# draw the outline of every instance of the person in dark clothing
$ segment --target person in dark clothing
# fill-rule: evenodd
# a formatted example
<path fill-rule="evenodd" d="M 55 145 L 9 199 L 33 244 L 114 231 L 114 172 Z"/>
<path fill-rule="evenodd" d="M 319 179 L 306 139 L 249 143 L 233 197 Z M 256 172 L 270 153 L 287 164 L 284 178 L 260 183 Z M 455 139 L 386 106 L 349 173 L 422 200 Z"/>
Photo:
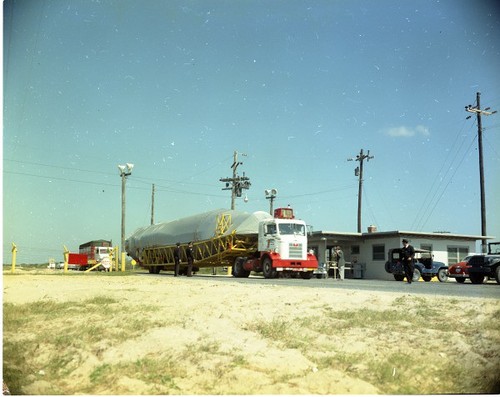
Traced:
<path fill-rule="evenodd" d="M 174 249 L 174 260 L 175 264 L 174 269 L 174 276 L 177 277 L 179 273 L 180 261 L 181 251 L 180 246 L 180 242 L 176 243 L 176 247 Z"/>
<path fill-rule="evenodd" d="M 414 270 L 414 263 L 415 251 L 413 247 L 409 243 L 407 239 L 402 240 L 403 245 L 402 252 L 401 250 L 402 255 L 403 265 L 404 270 L 407 281 L 407 283 L 411 284 L 413 276 Z"/>
<path fill-rule="evenodd" d="M 187 264 L 188 262 L 187 271 L 187 277 L 191 277 L 192 275 L 192 270 L 194 259 L 193 251 L 193 247 L 192 242 L 189 242 L 188 246 L 186 250 Z"/>

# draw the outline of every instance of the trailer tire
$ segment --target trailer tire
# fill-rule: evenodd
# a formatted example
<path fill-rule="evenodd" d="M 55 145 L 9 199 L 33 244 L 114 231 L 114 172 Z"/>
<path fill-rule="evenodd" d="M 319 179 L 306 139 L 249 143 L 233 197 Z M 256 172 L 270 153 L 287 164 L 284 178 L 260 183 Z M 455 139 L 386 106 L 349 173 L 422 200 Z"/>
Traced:
<path fill-rule="evenodd" d="M 243 257 L 237 257 L 235 260 L 234 265 L 232 271 L 234 277 L 239 278 L 245 278 L 249 277 L 250 273 L 250 271 L 244 269 L 243 265 L 247 258 Z"/>
<path fill-rule="evenodd" d="M 277 276 L 277 272 L 274 267 L 273 269 L 272 262 L 272 261 L 269 257 L 265 257 L 263 260 L 262 264 L 263 274 L 266 279 L 276 278 Z"/>

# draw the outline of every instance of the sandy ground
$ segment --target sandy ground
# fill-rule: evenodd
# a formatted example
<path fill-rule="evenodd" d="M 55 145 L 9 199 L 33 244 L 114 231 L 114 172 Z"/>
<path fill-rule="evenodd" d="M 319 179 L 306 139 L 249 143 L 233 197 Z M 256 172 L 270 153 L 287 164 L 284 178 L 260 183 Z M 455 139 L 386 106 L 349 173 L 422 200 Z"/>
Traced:
<path fill-rule="evenodd" d="M 67 376 L 67 380 L 49 381 L 43 357 L 49 355 L 40 346 L 40 357 L 28 357 L 33 373 L 26 375 L 30 381 L 21 389 L 20 394 L 343 394 L 440 393 L 458 393 L 446 373 L 434 373 L 435 368 L 451 368 L 467 356 L 471 367 L 493 365 L 498 371 L 499 349 L 499 336 L 488 333 L 483 336 L 483 346 L 469 346 L 457 331 L 448 329 L 447 321 L 457 321 L 457 313 L 442 310 L 443 332 L 433 328 L 416 330 L 426 341 L 425 346 L 414 342 L 413 330 L 408 331 L 402 322 L 391 332 L 381 331 L 380 324 L 370 326 L 370 319 L 366 318 L 366 325 L 347 329 L 328 328 L 328 324 L 342 324 L 324 321 L 325 328 L 321 328 L 323 316 L 336 311 L 383 310 L 412 311 L 412 315 L 418 315 L 415 303 L 409 308 L 396 302 L 424 302 L 426 298 L 411 294 L 411 290 L 403 294 L 336 289 L 299 288 L 280 285 L 280 279 L 271 285 L 246 285 L 226 283 L 211 277 L 174 278 L 170 275 L 109 277 L 93 273 L 64 276 L 46 272 L 42 274 L 11 274 L 3 272 L 3 302 L 19 305 L 34 302 L 86 302 L 95 297 L 104 297 L 115 301 L 115 316 L 130 320 L 144 318 L 153 324 L 146 332 L 124 340 L 106 337 L 97 338 L 77 352 L 79 360 Z M 115 373 L 112 384 L 92 386 L 88 377 L 97 366 L 136 362 L 147 357 L 165 360 L 168 355 L 176 365 L 168 383 Z M 24 329 L 14 334 L 4 334 L 4 340 L 30 338 L 34 333 L 50 335 L 63 330 L 70 325 L 47 322 L 44 329 Z M 498 307 L 498 300 L 476 299 L 466 304 L 465 311 L 473 308 L 480 311 L 475 322 L 493 314 Z M 284 342 L 280 335 L 258 332 L 263 324 L 274 324 L 290 337 L 286 324 L 293 324 L 295 340 L 292 344 Z M 372 374 L 376 360 L 386 363 L 378 369 L 390 372 L 382 379 Z M 86 323 L 94 320 L 75 311 L 68 321 Z M 458 303 L 451 299 L 440 299 L 440 310 Z M 110 334 L 119 335 L 113 321 L 109 320 Z M 491 351 L 488 360 L 481 359 L 481 349 Z M 430 372 L 407 376 L 414 371 Z M 451 336 L 457 339 L 453 344 L 448 343 Z M 405 364 L 405 353 L 412 363 Z M 9 365 L 8 358 L 4 358 L 4 367 Z M 467 390 L 471 393 L 481 390 Z M 300 324 L 305 324 L 302 332 Z"/>

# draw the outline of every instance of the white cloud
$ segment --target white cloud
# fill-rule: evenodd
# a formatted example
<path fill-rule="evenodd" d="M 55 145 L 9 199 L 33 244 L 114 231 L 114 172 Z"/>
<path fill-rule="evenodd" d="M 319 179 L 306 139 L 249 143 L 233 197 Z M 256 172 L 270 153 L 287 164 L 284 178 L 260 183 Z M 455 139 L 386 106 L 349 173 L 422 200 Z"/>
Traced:
<path fill-rule="evenodd" d="M 422 125 L 418 125 L 414 128 L 402 126 L 390 128 L 385 131 L 385 134 L 394 137 L 412 137 L 416 135 L 429 136 L 430 134 L 429 129 Z"/>

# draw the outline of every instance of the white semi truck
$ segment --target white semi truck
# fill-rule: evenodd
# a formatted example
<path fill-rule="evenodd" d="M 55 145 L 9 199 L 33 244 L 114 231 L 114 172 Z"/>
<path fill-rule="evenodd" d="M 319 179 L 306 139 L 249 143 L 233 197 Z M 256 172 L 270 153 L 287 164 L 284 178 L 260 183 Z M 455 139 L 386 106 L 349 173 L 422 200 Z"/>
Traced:
<path fill-rule="evenodd" d="M 140 266 L 154 273 L 174 270 L 174 249 L 177 242 L 181 243 L 181 255 L 180 272 L 185 272 L 187 265 L 185 250 L 189 242 L 193 243 L 194 259 L 194 271 L 202 267 L 232 266 L 234 277 L 248 277 L 251 272 L 262 272 L 265 278 L 273 278 L 283 275 L 299 274 L 303 278 L 310 279 L 319 265 L 315 255 L 308 250 L 307 229 L 305 221 L 296 219 L 292 208 L 279 208 L 274 211 L 274 217 L 261 211 L 250 214 L 231 210 L 218 210 L 170 222 L 153 225 L 139 229 L 125 241 L 125 250 Z"/>

